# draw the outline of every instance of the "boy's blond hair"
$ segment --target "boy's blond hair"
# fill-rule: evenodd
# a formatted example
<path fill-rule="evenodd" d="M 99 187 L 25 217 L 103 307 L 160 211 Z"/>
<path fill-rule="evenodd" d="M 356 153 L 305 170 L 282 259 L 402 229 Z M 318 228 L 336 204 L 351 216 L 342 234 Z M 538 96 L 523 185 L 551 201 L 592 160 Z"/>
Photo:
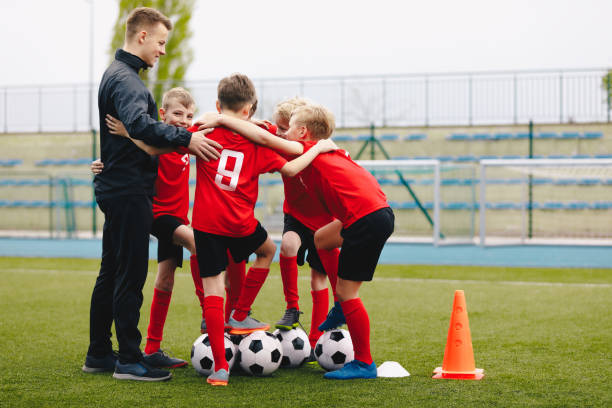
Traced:
<path fill-rule="evenodd" d="M 162 109 L 167 110 L 170 103 L 170 100 L 174 99 L 187 109 L 191 107 L 195 107 L 195 102 L 192 95 L 185 89 L 181 87 L 175 87 L 165 92 L 162 98 Z"/>
<path fill-rule="evenodd" d="M 256 91 L 253 82 L 245 75 L 237 73 L 223 79 L 219 82 L 217 90 L 218 94 L 217 96 L 221 109 L 227 109 L 236 112 L 243 108 L 247 104 L 252 104 L 250 115 L 254 114 L 257 104 Z"/>
<path fill-rule="evenodd" d="M 274 122 L 284 121 L 288 123 L 294 111 L 298 108 L 312 103 L 308 100 L 300 97 L 294 97 L 280 102 L 276 105 L 273 117 Z"/>
<path fill-rule="evenodd" d="M 333 114 L 328 109 L 321 105 L 310 104 L 298 107 L 292 112 L 291 119 L 295 118 L 295 123 L 306 127 L 306 128 L 314 139 L 328 139 L 334 131 L 335 125 L 335 119 Z"/>
<path fill-rule="evenodd" d="M 172 30 L 173 25 L 170 19 L 158 10 L 147 7 L 140 7 L 131 11 L 127 18 L 126 25 L 126 34 L 125 36 L 128 40 L 132 38 L 143 29 L 147 29 L 154 26 L 158 23 L 162 23 L 168 31 Z"/>

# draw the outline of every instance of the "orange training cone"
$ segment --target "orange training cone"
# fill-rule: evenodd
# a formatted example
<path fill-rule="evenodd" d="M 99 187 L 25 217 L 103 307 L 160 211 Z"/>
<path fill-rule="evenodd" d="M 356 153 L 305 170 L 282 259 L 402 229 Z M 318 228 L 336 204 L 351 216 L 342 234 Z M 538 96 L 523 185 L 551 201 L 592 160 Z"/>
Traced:
<path fill-rule="evenodd" d="M 450 324 L 442 367 L 437 367 L 434 371 L 433 379 L 460 379 L 479 380 L 484 377 L 484 370 L 476 368 L 473 353 L 469 323 L 464 292 L 463 290 L 456 290 L 454 296 L 453 309 L 451 315 Z"/>

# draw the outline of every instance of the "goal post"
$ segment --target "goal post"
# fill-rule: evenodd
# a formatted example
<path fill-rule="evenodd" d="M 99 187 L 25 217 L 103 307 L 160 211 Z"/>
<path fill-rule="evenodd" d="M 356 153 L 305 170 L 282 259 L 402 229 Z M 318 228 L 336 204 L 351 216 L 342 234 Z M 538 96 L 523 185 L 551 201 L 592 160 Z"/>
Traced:
<path fill-rule="evenodd" d="M 480 161 L 479 234 L 480 245 L 542 243 L 569 244 L 598 244 L 609 245 L 612 241 L 612 159 L 492 159 Z"/>

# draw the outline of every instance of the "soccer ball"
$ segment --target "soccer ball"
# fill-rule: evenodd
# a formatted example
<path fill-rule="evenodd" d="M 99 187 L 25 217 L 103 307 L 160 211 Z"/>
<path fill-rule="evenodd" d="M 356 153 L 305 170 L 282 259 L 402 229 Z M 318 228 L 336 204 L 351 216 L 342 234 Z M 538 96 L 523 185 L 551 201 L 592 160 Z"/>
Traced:
<path fill-rule="evenodd" d="M 263 331 L 256 331 L 245 337 L 241 341 L 239 345 L 240 361 L 241 368 L 246 372 L 253 375 L 260 376 L 270 375 L 279 368 L 283 355 L 281 345 L 279 341 L 273 334 Z"/>
<path fill-rule="evenodd" d="M 314 353 L 318 362 L 325 370 L 330 371 L 336 370 L 341 368 L 347 363 L 354 359 L 354 351 L 352 341 L 349 332 L 343 329 L 334 329 L 336 330 L 327 331 L 320 337 L 316 344 Z"/>
<path fill-rule="evenodd" d="M 208 376 L 214 371 L 214 361 L 212 351 L 208 337 L 208 334 L 203 334 L 197 338 L 193 344 L 191 351 L 191 362 L 196 371 L 197 372 L 202 375 Z M 224 335 L 225 357 L 228 363 L 230 370 L 234 364 L 236 354 L 236 348 L 228 336 L 229 335 Z"/>
<path fill-rule="evenodd" d="M 307 334 L 300 328 L 295 328 L 287 331 L 275 330 L 273 334 L 275 335 L 280 342 L 283 355 L 280 366 L 287 368 L 295 368 L 301 366 L 309 356 L 311 351 L 311 348 Z"/>

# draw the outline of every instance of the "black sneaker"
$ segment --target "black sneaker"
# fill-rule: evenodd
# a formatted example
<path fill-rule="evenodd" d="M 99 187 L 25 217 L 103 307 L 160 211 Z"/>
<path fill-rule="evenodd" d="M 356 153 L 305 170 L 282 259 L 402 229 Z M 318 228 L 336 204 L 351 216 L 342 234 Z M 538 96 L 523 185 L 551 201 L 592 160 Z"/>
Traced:
<path fill-rule="evenodd" d="M 207 328 L 205 319 L 203 318 L 201 322 L 201 334 L 203 334 L 207 333 Z"/>
<path fill-rule="evenodd" d="M 282 330 L 290 330 L 297 327 L 299 323 L 299 316 L 302 312 L 295 308 L 290 308 L 285 310 L 284 316 L 276 323 L 275 327 Z"/>
<path fill-rule="evenodd" d="M 154 353 L 148 354 L 143 353 L 143 359 L 146 363 L 152 367 L 157 368 L 174 368 L 183 367 L 187 365 L 187 361 L 170 356 L 168 353 L 161 349 L 158 349 L 158 351 Z"/>
<path fill-rule="evenodd" d="M 168 371 L 157 369 L 152 367 L 143 361 L 123 364 L 117 361 L 113 377 L 117 379 L 124 380 L 151 381 L 162 381 L 169 380 L 173 375 Z"/>
<path fill-rule="evenodd" d="M 85 364 L 82 367 L 82 371 L 88 373 L 113 372 L 115 368 L 115 364 L 117 360 L 117 353 L 113 351 L 113 352 L 103 357 L 96 357 L 89 355 L 86 356 Z"/>

